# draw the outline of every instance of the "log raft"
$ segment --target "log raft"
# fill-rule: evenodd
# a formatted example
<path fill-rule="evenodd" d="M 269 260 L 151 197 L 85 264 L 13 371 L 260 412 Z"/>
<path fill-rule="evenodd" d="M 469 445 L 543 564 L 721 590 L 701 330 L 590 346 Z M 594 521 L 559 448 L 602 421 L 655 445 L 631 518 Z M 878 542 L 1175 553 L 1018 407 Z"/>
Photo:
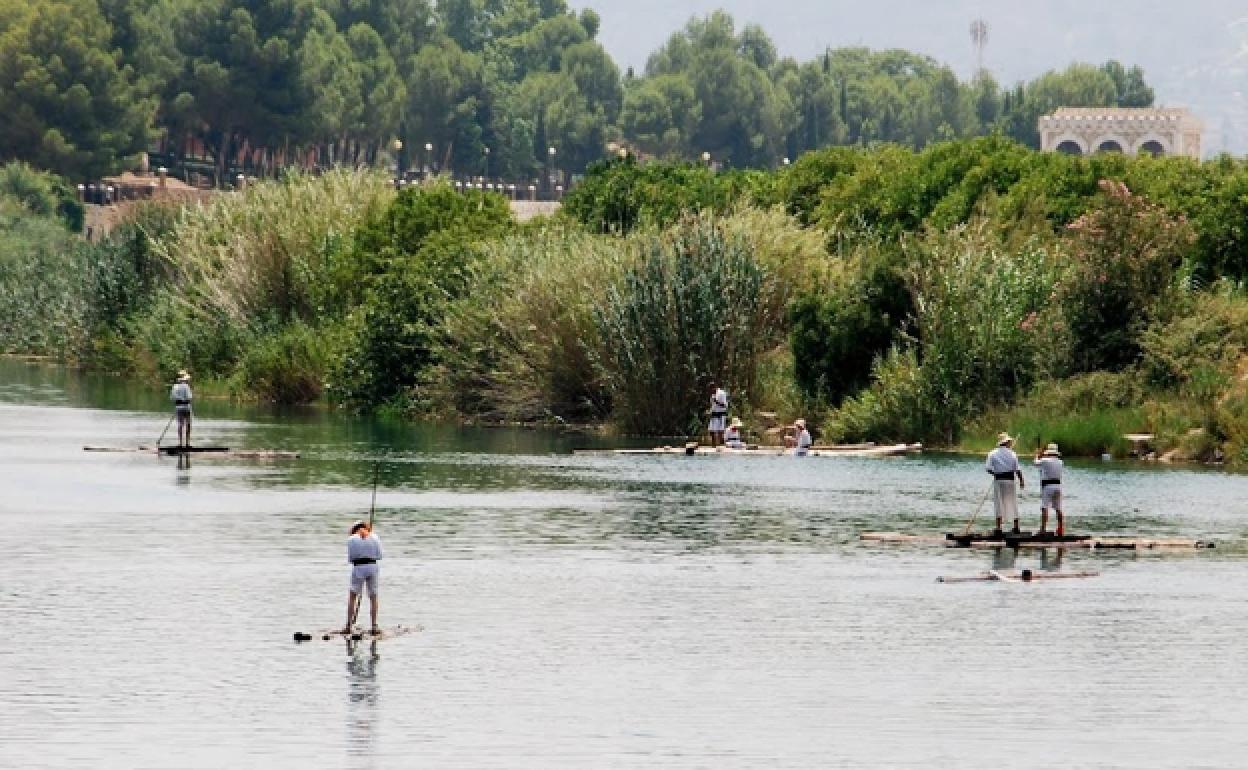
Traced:
<path fill-rule="evenodd" d="M 776 446 L 751 445 L 743 449 L 703 446 L 692 442 L 683 446 L 665 446 L 637 449 L 576 449 L 573 454 L 626 455 L 673 455 L 706 456 L 710 455 L 757 457 L 794 456 L 794 449 Z M 847 457 L 894 456 L 921 453 L 924 447 L 921 443 L 880 446 L 864 444 L 819 446 L 808 451 L 807 457 Z"/>
<path fill-rule="evenodd" d="M 1213 548 L 1217 545 L 1213 541 L 1185 538 L 1162 538 L 1115 536 L 1090 536 L 1078 540 L 1066 539 L 1061 541 L 1045 539 L 991 539 L 973 540 L 966 544 L 942 535 L 917 535 L 894 532 L 869 532 L 860 534 L 861 541 L 891 544 L 911 544 L 934 545 L 955 548 L 999 548 L 1003 547 L 1024 548 L 1050 548 L 1108 550 L 1185 550 Z"/>
<path fill-rule="evenodd" d="M 1097 577 L 1101 573 L 1093 571 L 1053 572 L 1025 569 L 1015 573 L 1007 573 L 995 571 L 990 571 L 971 576 L 942 576 L 937 578 L 935 582 L 947 583 L 987 582 L 991 581 L 1008 582 L 1029 582 L 1035 580 L 1073 579 Z"/>
<path fill-rule="evenodd" d="M 299 459 L 300 452 L 277 450 L 255 450 L 233 449 L 222 446 L 201 446 L 185 448 L 174 446 L 141 446 L 132 448 L 122 447 L 84 446 L 83 451 L 101 453 L 141 453 L 165 455 L 208 455 L 244 459 Z"/>

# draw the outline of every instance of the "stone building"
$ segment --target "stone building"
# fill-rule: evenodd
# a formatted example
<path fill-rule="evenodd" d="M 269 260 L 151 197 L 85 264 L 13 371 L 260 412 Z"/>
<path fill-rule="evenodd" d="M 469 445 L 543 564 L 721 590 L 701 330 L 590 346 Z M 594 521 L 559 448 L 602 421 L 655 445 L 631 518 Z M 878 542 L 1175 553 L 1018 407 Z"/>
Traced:
<path fill-rule="evenodd" d="M 1201 155 L 1201 136 L 1203 128 L 1202 122 L 1184 108 L 1074 108 L 1064 107 L 1051 114 L 1040 117 L 1038 123 L 1042 150 L 1083 155 L 1100 152 L 1121 152 L 1131 155 L 1143 154 L 1184 156 L 1199 159 Z"/>

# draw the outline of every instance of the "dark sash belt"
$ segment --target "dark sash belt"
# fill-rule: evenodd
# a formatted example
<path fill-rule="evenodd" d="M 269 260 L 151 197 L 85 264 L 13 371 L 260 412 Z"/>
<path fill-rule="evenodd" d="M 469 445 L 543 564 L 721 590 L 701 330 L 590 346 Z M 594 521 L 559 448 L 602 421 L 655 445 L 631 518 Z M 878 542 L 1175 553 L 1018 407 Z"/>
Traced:
<path fill-rule="evenodd" d="M 993 473 L 995 480 L 1015 480 L 1015 472 L 1010 472 L 1008 473 Z"/>
<path fill-rule="evenodd" d="M 189 406 L 192 402 L 188 400 L 174 400 L 175 406 Z"/>
<path fill-rule="evenodd" d="M 352 560 L 352 564 L 356 565 L 375 564 L 377 560 L 372 558 L 358 558 Z"/>
<path fill-rule="evenodd" d="M 1056 485 L 1060 485 L 1061 482 L 1060 479 L 1046 479 L 1041 481 L 1041 487 Z"/>

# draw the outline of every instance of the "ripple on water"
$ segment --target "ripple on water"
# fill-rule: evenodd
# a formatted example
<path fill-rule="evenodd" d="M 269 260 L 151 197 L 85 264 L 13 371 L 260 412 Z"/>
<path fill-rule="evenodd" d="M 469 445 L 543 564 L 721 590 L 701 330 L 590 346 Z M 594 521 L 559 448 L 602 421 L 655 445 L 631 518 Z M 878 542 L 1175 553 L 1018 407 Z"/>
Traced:
<path fill-rule="evenodd" d="M 0 766 L 27 767 L 413 766 L 462 767 L 853 767 L 1238 766 L 1247 748 L 1243 648 L 1248 614 L 1240 594 L 1246 573 L 1241 479 L 1230 475 L 1072 464 L 1069 509 L 1078 526 L 1181 536 L 1227 533 L 1232 549 L 1185 554 L 1018 554 L 871 545 L 856 541 L 860 530 L 939 531 L 964 524 L 984 492 L 977 458 L 924 457 L 882 461 L 598 456 L 481 452 L 441 435 L 432 451 L 400 434 L 376 448 L 352 424 L 202 420 L 205 434 L 315 448 L 303 461 L 263 465 L 197 459 L 189 469 L 148 456 L 84 454 L 85 435 L 134 443 L 160 419 L 144 412 L 18 405 L 0 393 L 0 521 L 18 558 L 0 559 L 0 609 L 11 631 L 0 636 Z M 292 631 L 328 629 L 342 622 L 346 575 L 341 555 L 347 522 L 368 512 L 374 461 L 386 457 L 375 510 L 384 544 L 382 620 L 422 625 L 421 633 L 376 645 L 291 644 Z M 1100 570 L 1100 578 L 1029 584 L 936 584 L 934 577 L 1023 567 Z"/>

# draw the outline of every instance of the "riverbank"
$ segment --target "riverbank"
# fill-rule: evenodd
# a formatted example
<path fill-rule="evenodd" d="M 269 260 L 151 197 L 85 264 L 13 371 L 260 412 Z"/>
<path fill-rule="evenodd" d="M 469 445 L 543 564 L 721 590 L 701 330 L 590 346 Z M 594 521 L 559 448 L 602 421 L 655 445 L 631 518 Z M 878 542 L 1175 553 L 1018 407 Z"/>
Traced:
<path fill-rule="evenodd" d="M 0 261 L 3 349 L 26 354 L 53 354 L 75 365 L 164 383 L 182 367 L 245 401 L 288 403 L 328 402 L 336 409 L 471 422 L 607 425 L 620 435 L 701 435 L 709 383 L 727 384 L 734 414 L 804 418 L 826 443 L 921 442 L 930 447 L 972 447 L 1003 429 L 1021 436 L 1026 449 L 1056 440 L 1071 455 L 1121 454 L 1126 433 L 1153 433 L 1159 453 L 1238 464 L 1248 458 L 1248 403 L 1241 371 L 1248 347 L 1248 302 L 1238 290 L 1240 240 L 1219 228 L 1237 204 L 1223 196 L 1248 173 L 1240 163 L 1046 155 L 992 138 L 937 144 L 918 152 L 892 147 L 824 150 L 774 172 L 737 172 L 620 160 L 596 166 L 566 199 L 561 213 L 517 224 L 504 197 L 435 185 L 395 191 L 383 176 L 344 172 L 261 183 L 188 209 L 146 208 L 97 245 L 37 240 L 52 231 L 11 210 L 5 225 L 44 246 L 8 250 Z M 30 280 L 31 275 L 56 275 L 51 286 Z"/>

